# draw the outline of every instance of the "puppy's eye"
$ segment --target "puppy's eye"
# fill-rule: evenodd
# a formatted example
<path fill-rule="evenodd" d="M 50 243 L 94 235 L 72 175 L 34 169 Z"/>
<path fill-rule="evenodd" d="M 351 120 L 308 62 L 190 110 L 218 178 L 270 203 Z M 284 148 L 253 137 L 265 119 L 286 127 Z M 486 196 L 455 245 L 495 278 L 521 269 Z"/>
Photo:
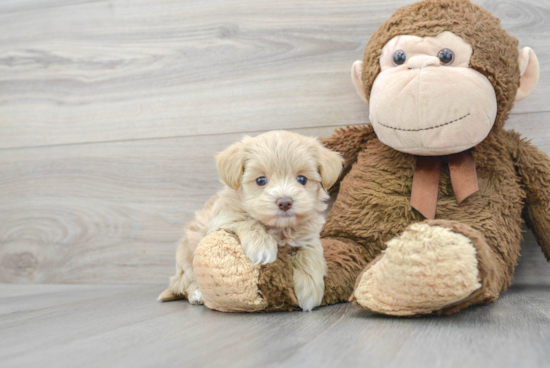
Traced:
<path fill-rule="evenodd" d="M 401 65 L 405 63 L 407 57 L 405 52 L 402 50 L 397 50 L 393 55 L 393 62 L 396 66 Z"/>
<path fill-rule="evenodd" d="M 256 184 L 259 186 L 263 186 L 267 184 L 267 178 L 265 177 L 258 177 L 256 180 Z"/>
<path fill-rule="evenodd" d="M 454 60 L 455 56 L 453 51 L 449 49 L 443 49 L 439 52 L 437 57 L 439 58 L 441 64 L 445 66 L 452 64 Z"/>
<path fill-rule="evenodd" d="M 307 182 L 307 178 L 303 176 L 298 176 L 296 180 L 297 180 L 297 182 L 305 186 Z"/>

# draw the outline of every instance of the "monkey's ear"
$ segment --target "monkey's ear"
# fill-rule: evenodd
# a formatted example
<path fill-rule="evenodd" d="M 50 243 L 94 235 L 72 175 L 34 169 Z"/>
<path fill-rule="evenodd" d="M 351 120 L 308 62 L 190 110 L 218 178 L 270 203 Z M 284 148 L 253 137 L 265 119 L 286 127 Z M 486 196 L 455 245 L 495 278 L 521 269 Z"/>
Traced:
<path fill-rule="evenodd" d="M 239 189 L 244 171 L 244 167 L 246 155 L 245 145 L 242 141 L 234 144 L 216 156 L 216 163 L 218 172 L 221 178 L 226 185 L 235 190 Z"/>
<path fill-rule="evenodd" d="M 362 81 L 363 63 L 362 61 L 358 60 L 357 59 L 352 66 L 351 73 L 352 80 L 358 94 L 363 101 L 367 103 L 367 100 L 364 88 Z"/>
<path fill-rule="evenodd" d="M 520 83 L 516 96 L 515 100 L 519 101 L 529 96 L 535 87 L 539 79 L 540 72 L 539 67 L 539 63 L 536 55 L 534 51 L 529 47 L 525 47 L 519 51 L 519 55 Z"/>
<path fill-rule="evenodd" d="M 340 154 L 329 149 L 325 147 L 318 141 L 319 159 L 319 170 L 321 177 L 321 183 L 324 189 L 328 191 L 331 187 L 335 184 L 339 177 L 343 168 L 344 160 Z"/>

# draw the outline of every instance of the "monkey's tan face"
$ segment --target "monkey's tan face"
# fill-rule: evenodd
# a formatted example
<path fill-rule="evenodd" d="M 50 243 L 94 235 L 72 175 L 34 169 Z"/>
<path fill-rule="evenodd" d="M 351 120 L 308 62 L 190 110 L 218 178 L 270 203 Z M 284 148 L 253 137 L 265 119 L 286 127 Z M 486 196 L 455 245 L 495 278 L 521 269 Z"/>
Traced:
<path fill-rule="evenodd" d="M 468 67 L 473 48 L 461 38 L 450 32 L 443 32 L 436 37 L 398 36 L 389 41 L 384 47 L 380 59 L 381 71 L 375 79 L 370 96 L 370 120 L 380 140 L 395 149 L 403 152 L 420 155 L 444 155 L 463 151 L 476 145 L 487 137 L 495 121 L 497 110 L 497 104 L 495 92 L 489 80 L 482 74 Z"/>

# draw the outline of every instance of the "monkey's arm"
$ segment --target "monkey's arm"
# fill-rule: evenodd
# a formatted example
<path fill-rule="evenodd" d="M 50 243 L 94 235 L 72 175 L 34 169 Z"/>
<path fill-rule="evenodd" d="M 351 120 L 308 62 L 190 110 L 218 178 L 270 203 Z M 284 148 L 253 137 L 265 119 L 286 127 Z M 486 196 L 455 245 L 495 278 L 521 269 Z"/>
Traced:
<path fill-rule="evenodd" d="M 331 194 L 332 193 L 338 190 L 340 182 L 344 176 L 348 173 L 352 166 L 357 160 L 358 155 L 367 142 L 367 141 L 376 137 L 371 123 L 360 127 L 355 126 L 338 129 L 331 137 L 320 140 L 324 146 L 334 151 L 338 152 L 343 155 L 344 161 L 343 170 L 338 180 L 330 190 Z"/>
<path fill-rule="evenodd" d="M 525 140 L 520 140 L 517 152 L 516 162 L 518 171 L 521 176 L 524 187 L 526 191 L 526 204 L 524 210 L 524 215 L 527 225 L 533 232 L 547 260 L 550 261 L 550 159 L 547 155 Z"/>

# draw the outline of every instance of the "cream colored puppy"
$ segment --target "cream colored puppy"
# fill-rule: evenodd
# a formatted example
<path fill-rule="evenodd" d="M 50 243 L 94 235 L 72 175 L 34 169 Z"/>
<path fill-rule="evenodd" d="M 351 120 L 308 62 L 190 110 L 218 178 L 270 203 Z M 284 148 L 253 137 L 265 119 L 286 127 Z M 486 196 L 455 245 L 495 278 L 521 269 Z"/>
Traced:
<path fill-rule="evenodd" d="M 325 220 L 323 213 L 327 206 L 325 202 L 329 197 L 326 191 L 335 183 L 342 169 L 342 159 L 340 155 L 324 147 L 316 139 L 285 131 L 272 131 L 253 138 L 245 137 L 242 141 L 231 146 L 216 157 L 218 172 L 226 186 L 207 203 L 186 228 L 184 237 L 177 250 L 176 263 L 177 274 L 172 278 L 168 289 L 159 296 L 159 300 L 164 301 L 186 298 L 193 304 L 202 304 L 201 293 L 196 281 L 193 266 L 194 252 L 201 240 L 210 233 L 222 229 L 235 233 L 239 238 L 245 254 L 254 264 L 266 264 L 276 261 L 278 247 L 288 245 L 296 249 L 291 258 L 296 295 L 300 306 L 304 311 L 310 311 L 321 304 L 324 293 L 324 279 L 326 267 L 319 235 Z"/>

